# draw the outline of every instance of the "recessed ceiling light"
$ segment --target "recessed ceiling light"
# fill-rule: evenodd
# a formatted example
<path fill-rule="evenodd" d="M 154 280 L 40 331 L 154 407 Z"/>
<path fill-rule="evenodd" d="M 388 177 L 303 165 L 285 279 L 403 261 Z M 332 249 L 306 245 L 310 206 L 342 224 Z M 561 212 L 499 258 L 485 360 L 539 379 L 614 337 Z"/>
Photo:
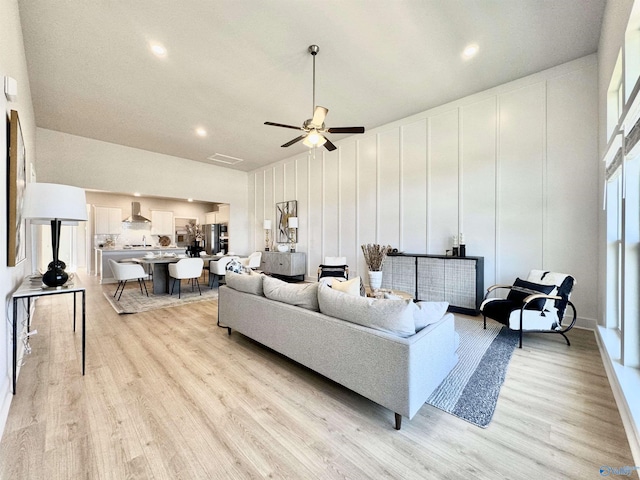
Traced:
<path fill-rule="evenodd" d="M 479 50 L 479 46 L 476 44 L 471 44 L 466 47 L 465 48 L 462 53 L 462 57 L 465 59 L 469 59 L 473 57 L 477 54 Z"/>
<path fill-rule="evenodd" d="M 201 137 L 203 137 L 207 136 L 207 132 L 204 128 L 200 127 L 196 129 L 196 134 Z"/>
<path fill-rule="evenodd" d="M 154 54 L 158 57 L 164 57 L 167 55 L 167 51 L 165 47 L 160 44 L 156 43 L 152 43 L 151 45 L 151 49 Z"/>
<path fill-rule="evenodd" d="M 135 197 L 139 197 L 142 195 L 138 192 L 134 192 L 133 196 L 134 195 Z"/>
<path fill-rule="evenodd" d="M 193 198 L 188 198 L 187 201 L 189 202 L 193 202 Z"/>

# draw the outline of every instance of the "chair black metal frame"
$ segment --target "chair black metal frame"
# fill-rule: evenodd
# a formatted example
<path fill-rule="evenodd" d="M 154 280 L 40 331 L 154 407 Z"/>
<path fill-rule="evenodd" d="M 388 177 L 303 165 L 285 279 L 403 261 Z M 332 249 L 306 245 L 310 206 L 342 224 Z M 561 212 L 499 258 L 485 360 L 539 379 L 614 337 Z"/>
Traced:
<path fill-rule="evenodd" d="M 318 281 L 324 277 L 341 277 L 348 281 L 349 278 L 349 269 L 348 265 L 327 265 L 321 264 L 318 268 Z"/>
<path fill-rule="evenodd" d="M 563 336 L 568 346 L 572 345 L 565 334 L 574 327 L 577 319 L 577 312 L 575 307 L 568 297 L 564 297 L 559 295 L 550 295 L 539 293 L 541 294 L 533 294 L 526 296 L 520 305 L 512 301 L 513 305 L 506 318 L 501 319 L 488 316 L 510 328 L 509 321 L 510 313 L 519 309 L 519 328 L 516 330 L 519 334 L 519 348 L 522 348 L 523 333 L 552 333 L 559 334 Z M 536 309 L 528 309 L 527 307 L 533 302 L 540 299 L 549 300 L 553 300 L 557 302 L 566 302 L 566 306 L 570 306 L 573 312 L 572 319 L 568 325 L 563 326 L 562 318 L 558 318 L 558 326 L 554 329 L 523 329 L 523 318 L 525 310 L 534 311 L 540 311 Z M 481 308 L 484 320 L 484 329 L 486 329 L 486 324 L 487 316 L 484 311 L 485 303 L 492 291 L 500 289 L 512 289 L 513 285 L 493 285 L 487 289 Z M 495 301 L 509 302 L 509 300 L 501 300 L 499 299 Z"/>

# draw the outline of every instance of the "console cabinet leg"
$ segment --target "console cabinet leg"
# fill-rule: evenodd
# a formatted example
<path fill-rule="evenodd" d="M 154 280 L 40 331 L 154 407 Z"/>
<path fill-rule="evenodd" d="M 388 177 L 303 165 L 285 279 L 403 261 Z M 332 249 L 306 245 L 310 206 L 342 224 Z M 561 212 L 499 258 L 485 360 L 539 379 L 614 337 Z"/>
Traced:
<path fill-rule="evenodd" d="M 400 414 L 396 413 L 394 413 L 395 417 L 395 428 L 396 430 L 400 430 L 401 429 L 402 417 Z"/>

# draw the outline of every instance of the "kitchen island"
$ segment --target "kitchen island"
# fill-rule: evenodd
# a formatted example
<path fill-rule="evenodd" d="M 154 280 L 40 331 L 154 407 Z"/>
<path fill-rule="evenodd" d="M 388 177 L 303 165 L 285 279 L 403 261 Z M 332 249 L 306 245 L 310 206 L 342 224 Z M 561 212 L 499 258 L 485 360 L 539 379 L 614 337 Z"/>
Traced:
<path fill-rule="evenodd" d="M 108 260 L 112 259 L 118 262 L 127 259 L 144 257 L 148 253 L 152 253 L 156 255 L 159 253 L 173 253 L 177 255 L 185 253 L 184 247 L 154 247 L 148 246 L 146 247 L 133 247 L 129 248 L 117 247 L 100 247 L 94 249 L 94 258 L 96 275 L 100 277 L 100 284 L 117 283 L 117 281 L 113 276 Z"/>

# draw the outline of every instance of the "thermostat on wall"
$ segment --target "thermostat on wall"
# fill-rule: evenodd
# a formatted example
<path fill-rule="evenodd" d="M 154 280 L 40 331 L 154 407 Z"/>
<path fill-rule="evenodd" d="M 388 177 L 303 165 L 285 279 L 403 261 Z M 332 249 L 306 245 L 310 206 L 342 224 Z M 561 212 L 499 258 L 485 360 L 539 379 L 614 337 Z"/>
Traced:
<path fill-rule="evenodd" d="M 17 99 L 17 83 L 15 79 L 9 76 L 4 76 L 4 89 L 5 95 L 8 101 L 15 102 Z"/>

